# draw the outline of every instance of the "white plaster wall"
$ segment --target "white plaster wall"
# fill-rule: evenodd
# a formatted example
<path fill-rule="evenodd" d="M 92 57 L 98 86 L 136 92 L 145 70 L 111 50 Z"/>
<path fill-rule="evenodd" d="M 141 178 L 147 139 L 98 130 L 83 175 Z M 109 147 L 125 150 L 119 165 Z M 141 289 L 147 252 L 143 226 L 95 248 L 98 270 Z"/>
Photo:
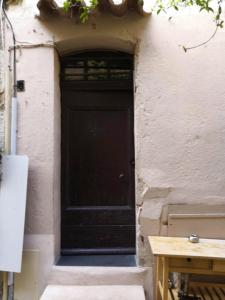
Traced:
<path fill-rule="evenodd" d="M 55 172 L 55 167 L 59 165 L 55 160 L 55 155 L 58 147 L 55 146 L 55 138 L 57 135 L 55 132 L 55 119 L 57 116 L 55 113 L 55 91 L 54 84 L 55 80 L 54 71 L 54 48 L 39 48 L 38 51 L 30 49 L 26 49 L 17 52 L 18 79 L 25 79 L 25 92 L 18 93 L 18 120 L 17 149 L 18 153 L 26 153 L 29 158 L 28 193 L 26 217 L 25 230 L 25 240 L 24 249 L 35 249 L 40 250 L 40 266 L 38 280 L 39 292 L 43 291 L 47 281 L 50 269 L 56 258 L 55 243 L 55 223 L 54 204 L 58 202 L 58 198 L 57 190 L 55 190 L 56 176 L 60 176 L 60 172 Z M 58 142 L 60 146 L 59 138 Z"/>
<path fill-rule="evenodd" d="M 24 93 L 18 93 L 19 110 L 18 113 L 18 131 L 17 140 L 19 153 L 26 153 L 31 158 L 30 162 L 29 171 L 28 198 L 26 224 L 26 233 L 31 234 L 49 234 L 53 233 L 53 201 L 54 147 L 54 72 L 54 50 L 50 48 L 41 48 L 37 51 L 27 50 L 23 50 L 20 56 L 18 52 L 18 78 L 25 80 L 26 90 Z"/>
<path fill-rule="evenodd" d="M 225 204 L 225 186 L 224 182 L 225 166 L 225 86 L 224 82 L 225 74 L 225 37 L 224 30 L 220 30 L 214 39 L 204 47 L 185 53 L 180 45 L 194 45 L 208 38 L 214 29 L 213 24 L 209 17 L 188 12 L 181 13 L 168 22 L 168 16 L 152 16 L 148 18 L 142 18 L 135 13 L 119 18 L 107 15 L 96 20 L 96 30 L 90 24 L 80 25 L 70 20 L 40 20 L 34 16 L 38 13 L 35 0 L 25 0 L 22 5 L 10 8 L 9 15 L 15 28 L 17 41 L 35 44 L 54 42 L 61 55 L 70 51 L 91 48 L 103 48 L 116 49 L 133 52 L 135 56 L 135 138 L 136 160 L 136 199 L 139 210 L 139 228 L 138 251 L 141 264 L 150 264 L 145 237 L 149 234 L 159 234 L 159 220 L 163 206 L 169 203 L 200 203 L 211 204 L 220 203 Z M 26 234 L 32 234 L 32 239 L 40 240 L 40 235 L 54 235 L 52 250 L 56 258 L 59 248 L 60 202 L 59 198 L 60 150 L 60 95 L 58 83 L 59 68 L 54 49 L 50 47 L 35 47 L 18 51 L 18 79 L 26 80 L 26 91 L 19 94 L 19 114 L 18 151 L 28 155 L 30 159 L 30 166 L 28 204 L 26 224 Z M 49 264 L 55 259 L 50 257 Z"/>

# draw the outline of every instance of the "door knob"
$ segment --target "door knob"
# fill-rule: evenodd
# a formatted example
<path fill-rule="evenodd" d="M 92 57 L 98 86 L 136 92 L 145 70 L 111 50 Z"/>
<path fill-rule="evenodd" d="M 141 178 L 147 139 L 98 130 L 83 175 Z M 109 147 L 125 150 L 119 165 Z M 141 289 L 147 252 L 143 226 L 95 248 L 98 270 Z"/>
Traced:
<path fill-rule="evenodd" d="M 119 179 L 125 178 L 124 177 L 124 173 L 122 173 L 119 175 Z"/>

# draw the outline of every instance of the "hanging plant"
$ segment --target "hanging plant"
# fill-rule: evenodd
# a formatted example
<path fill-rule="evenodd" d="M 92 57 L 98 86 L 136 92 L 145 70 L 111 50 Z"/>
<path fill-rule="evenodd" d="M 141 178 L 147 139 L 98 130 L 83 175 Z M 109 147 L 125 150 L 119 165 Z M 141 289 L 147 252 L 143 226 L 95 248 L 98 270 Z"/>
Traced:
<path fill-rule="evenodd" d="M 5 0 L 5 3 L 6 7 L 10 5 L 17 5 L 22 3 L 22 0 Z"/>
<path fill-rule="evenodd" d="M 90 0 L 90 1 L 89 5 L 84 5 L 84 1 L 82 0 L 66 0 L 63 6 L 65 11 L 67 12 L 72 9 L 74 8 L 78 8 L 79 10 L 79 14 L 81 22 L 83 23 L 87 22 L 88 19 L 90 14 L 96 9 L 99 3 L 99 1 L 97 0 Z"/>

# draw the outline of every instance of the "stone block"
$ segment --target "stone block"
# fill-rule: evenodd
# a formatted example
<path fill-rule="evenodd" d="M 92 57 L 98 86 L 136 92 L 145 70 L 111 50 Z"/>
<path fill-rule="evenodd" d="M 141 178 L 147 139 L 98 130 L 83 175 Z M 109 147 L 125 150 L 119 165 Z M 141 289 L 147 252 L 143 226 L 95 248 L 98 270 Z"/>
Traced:
<path fill-rule="evenodd" d="M 67 286 L 53 285 L 49 285 L 44 292 L 40 300 L 99 300 L 119 300 L 117 299 L 124 300 L 145 300 L 144 291 L 143 286 Z"/>

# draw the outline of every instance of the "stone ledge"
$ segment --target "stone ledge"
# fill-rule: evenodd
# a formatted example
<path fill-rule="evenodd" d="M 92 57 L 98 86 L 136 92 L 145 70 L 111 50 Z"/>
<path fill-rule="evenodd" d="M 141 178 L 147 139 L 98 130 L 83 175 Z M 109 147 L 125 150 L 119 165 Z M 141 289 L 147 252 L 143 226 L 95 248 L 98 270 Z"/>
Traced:
<path fill-rule="evenodd" d="M 67 286 L 53 285 L 49 285 L 45 290 L 40 300 L 83 300 L 83 299 L 88 300 L 145 300 L 144 291 L 142 286 Z"/>

